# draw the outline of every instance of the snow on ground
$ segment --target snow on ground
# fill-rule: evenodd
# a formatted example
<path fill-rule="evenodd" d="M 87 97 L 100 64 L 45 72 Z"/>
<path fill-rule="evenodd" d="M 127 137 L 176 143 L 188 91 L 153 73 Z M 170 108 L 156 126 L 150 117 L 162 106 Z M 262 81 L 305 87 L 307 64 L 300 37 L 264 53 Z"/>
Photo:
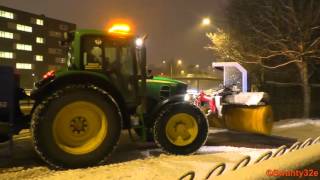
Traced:
<path fill-rule="evenodd" d="M 310 125 L 319 126 L 320 128 L 320 119 L 286 119 L 288 120 L 283 120 L 276 123 L 275 124 L 273 128 L 274 129 L 291 128 L 299 127 L 300 126 Z"/>
<path fill-rule="evenodd" d="M 152 143 L 150 144 L 133 143 L 128 139 L 128 135 L 124 132 L 118 148 L 112 155 L 109 162 L 105 165 L 96 167 L 81 169 L 56 171 L 48 169 L 46 165 L 40 160 L 32 148 L 29 132 L 24 132 L 15 138 L 14 154 L 13 158 L 7 159 L 5 151 L 0 151 L 0 179 L 14 179 L 18 180 L 23 179 L 50 179 L 54 180 L 67 179 L 86 179 L 90 180 L 95 179 L 167 179 L 177 179 L 187 172 L 191 170 L 196 172 L 196 179 L 203 179 L 212 168 L 217 164 L 223 162 L 227 164 L 227 169 L 231 168 L 244 156 L 248 155 L 254 160 L 262 153 L 270 150 L 274 151 L 278 147 L 284 144 L 290 145 L 298 139 L 304 140 L 307 137 L 317 137 L 320 133 L 320 120 L 300 119 L 290 119 L 277 122 L 274 125 L 274 129 L 271 136 L 265 136 L 234 132 L 226 130 L 222 130 L 210 129 L 210 134 L 207 142 L 195 155 L 183 156 L 176 156 L 163 154 L 161 150 Z M 0 144 L 0 149 L 4 149 L 7 144 Z"/>
<path fill-rule="evenodd" d="M 240 154 L 245 156 L 247 155 L 251 157 L 253 159 L 255 159 L 259 157 L 261 153 L 268 151 L 273 151 L 277 149 L 275 148 L 264 148 L 260 149 L 254 148 L 236 147 L 228 146 L 203 146 L 199 151 L 198 153 L 200 153 L 204 152 L 205 154 L 222 153 L 222 152 L 229 153 L 235 153 Z"/>

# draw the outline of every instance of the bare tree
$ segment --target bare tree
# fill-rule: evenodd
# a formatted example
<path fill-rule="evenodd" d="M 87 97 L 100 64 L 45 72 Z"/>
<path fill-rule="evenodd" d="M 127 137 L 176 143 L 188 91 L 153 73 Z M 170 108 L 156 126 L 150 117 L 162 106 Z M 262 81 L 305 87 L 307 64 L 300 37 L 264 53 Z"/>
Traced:
<path fill-rule="evenodd" d="M 207 46 L 223 59 L 235 60 L 244 63 L 257 65 L 261 67 L 270 69 L 283 68 L 294 65 L 299 71 L 300 82 L 298 83 L 302 88 L 304 103 L 304 117 L 309 117 L 310 113 L 311 95 L 311 91 L 309 79 L 313 72 L 312 66 L 320 61 L 320 0 L 235 0 L 230 2 L 229 15 L 229 26 L 226 33 L 220 30 L 214 33 L 206 34 L 211 41 L 211 45 Z"/>

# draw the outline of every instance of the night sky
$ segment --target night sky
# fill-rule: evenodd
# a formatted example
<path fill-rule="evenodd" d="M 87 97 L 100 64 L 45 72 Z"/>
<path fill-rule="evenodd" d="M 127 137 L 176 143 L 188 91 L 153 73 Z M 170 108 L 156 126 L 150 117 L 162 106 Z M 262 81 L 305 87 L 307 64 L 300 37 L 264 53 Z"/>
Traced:
<path fill-rule="evenodd" d="M 213 24 L 215 20 L 220 19 L 223 15 L 227 0 L 203 0 L 199 1 L 193 0 L 0 0 L 1 5 L 37 14 L 43 14 L 50 17 L 78 24 L 78 28 L 91 28 L 100 29 L 105 28 L 106 24 L 111 20 L 117 18 L 122 18 L 129 19 L 136 24 L 136 32 L 139 34 L 149 34 L 148 42 L 147 46 L 148 50 L 148 64 L 161 65 L 162 60 L 177 59 L 182 59 L 185 63 L 200 64 L 202 67 L 207 66 L 213 61 L 213 57 L 209 51 L 202 48 L 209 43 L 205 36 L 205 32 L 209 32 L 214 27 L 201 27 L 200 25 L 202 18 L 207 16 L 211 17 Z"/>

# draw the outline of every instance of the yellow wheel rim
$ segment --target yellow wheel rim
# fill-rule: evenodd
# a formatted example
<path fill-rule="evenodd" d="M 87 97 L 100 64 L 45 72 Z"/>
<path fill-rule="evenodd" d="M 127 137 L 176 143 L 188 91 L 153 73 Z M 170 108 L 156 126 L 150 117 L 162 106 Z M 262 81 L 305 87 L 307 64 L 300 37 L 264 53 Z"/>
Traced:
<path fill-rule="evenodd" d="M 53 127 L 53 133 L 54 139 L 57 145 L 64 151 L 71 154 L 78 155 L 89 153 L 97 149 L 103 142 L 107 135 L 108 122 L 105 113 L 97 106 L 92 103 L 84 101 L 76 101 L 65 106 L 58 112 L 54 120 Z"/>
<path fill-rule="evenodd" d="M 191 144 L 196 138 L 198 134 L 198 127 L 196 119 L 190 115 L 185 113 L 178 113 L 169 119 L 165 129 L 166 133 L 166 136 L 171 143 L 177 146 L 185 146 Z"/>

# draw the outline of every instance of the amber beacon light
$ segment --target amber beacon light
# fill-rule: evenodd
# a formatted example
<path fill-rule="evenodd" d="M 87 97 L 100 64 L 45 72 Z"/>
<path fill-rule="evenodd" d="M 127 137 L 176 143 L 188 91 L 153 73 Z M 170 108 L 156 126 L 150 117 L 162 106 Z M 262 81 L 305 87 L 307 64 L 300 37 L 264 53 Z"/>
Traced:
<path fill-rule="evenodd" d="M 127 35 L 129 35 L 131 33 L 131 29 L 129 25 L 127 24 L 115 24 L 111 26 L 108 30 L 109 33 L 112 34 Z"/>

